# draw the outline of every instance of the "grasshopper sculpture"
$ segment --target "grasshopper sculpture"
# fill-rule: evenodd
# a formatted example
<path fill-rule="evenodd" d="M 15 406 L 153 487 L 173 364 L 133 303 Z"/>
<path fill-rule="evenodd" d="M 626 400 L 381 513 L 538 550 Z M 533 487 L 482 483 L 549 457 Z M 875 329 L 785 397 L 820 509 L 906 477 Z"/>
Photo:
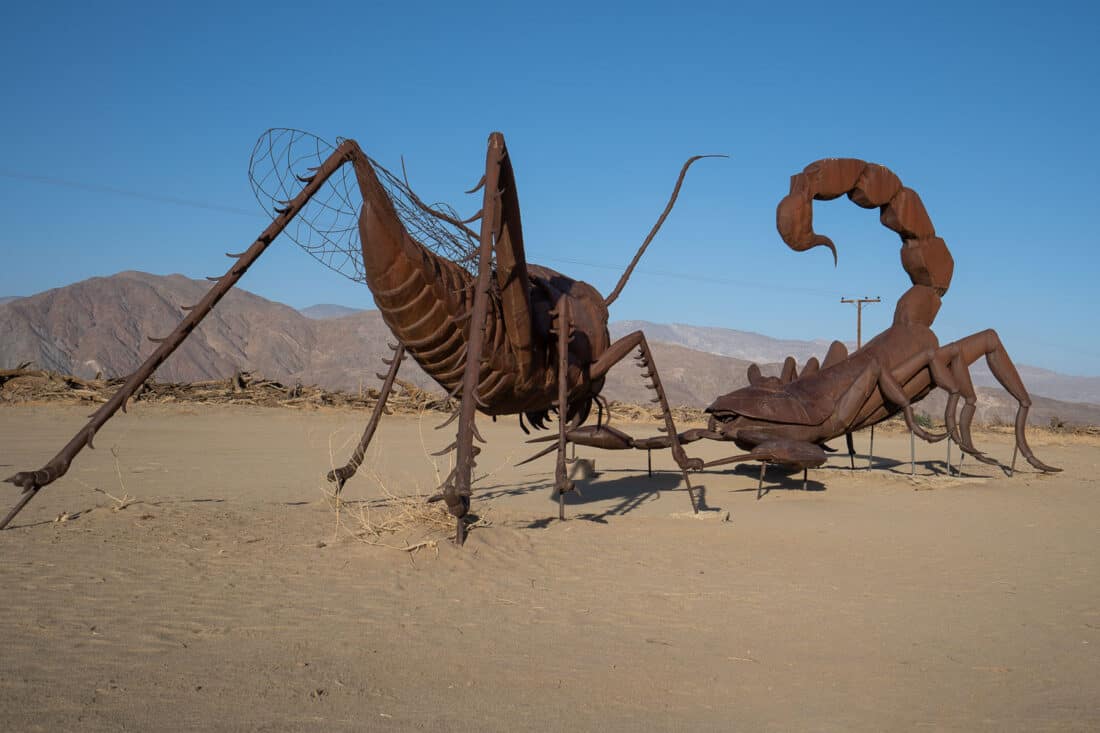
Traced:
<path fill-rule="evenodd" d="M 64 475 L 79 452 L 92 444 L 95 435 L 184 340 L 284 229 L 304 248 L 327 265 L 368 284 L 384 320 L 398 341 L 377 402 L 361 441 L 346 465 L 328 474 L 338 493 L 362 462 L 406 352 L 460 404 L 446 425 L 457 419 L 457 438 L 446 450 L 455 452 L 455 465 L 438 494 L 456 520 L 456 543 L 463 544 L 477 447 L 476 411 L 492 416 L 518 414 L 540 429 L 552 410 L 558 414 L 559 434 L 555 484 L 562 516 L 561 496 L 574 488 L 565 468 L 566 429 L 583 424 L 600 395 L 608 370 L 636 349 L 662 411 L 671 454 L 682 472 L 694 510 L 698 511 L 687 471 L 703 465 L 684 453 L 646 338 L 639 330 L 612 343 L 608 330 L 608 310 L 673 207 L 689 166 L 703 156 L 690 157 L 684 164 L 667 205 L 612 293 L 605 299 L 591 285 L 526 261 L 515 177 L 502 133 L 490 134 L 483 178 L 470 194 L 483 187 L 483 209 L 462 221 L 449 208 L 425 205 L 408 186 L 365 155 L 355 140 L 343 140 L 335 148 L 314 136 L 295 130 L 270 130 L 261 137 L 253 153 L 250 175 L 260 203 L 276 203 L 274 220 L 245 252 L 229 255 L 235 262 L 182 321 L 145 361 L 55 457 L 39 470 L 20 472 L 6 480 L 23 489 L 18 503 L 0 523 L 2 529 L 41 489 Z M 300 165 L 313 162 L 309 175 L 292 175 Z M 466 226 L 480 219 L 479 233 Z M 334 175 L 326 194 L 318 195 Z"/>

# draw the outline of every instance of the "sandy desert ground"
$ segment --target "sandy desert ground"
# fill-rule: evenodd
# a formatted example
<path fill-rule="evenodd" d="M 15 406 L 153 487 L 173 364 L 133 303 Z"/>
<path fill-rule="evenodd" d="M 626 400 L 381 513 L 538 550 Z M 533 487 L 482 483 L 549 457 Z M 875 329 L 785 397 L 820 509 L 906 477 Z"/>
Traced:
<path fill-rule="evenodd" d="M 1031 442 L 1040 458 L 1067 470 L 1049 477 L 1025 468 L 1012 478 L 968 458 L 962 478 L 944 475 L 944 446 L 917 445 L 916 478 L 909 477 L 909 435 L 879 431 L 877 469 L 851 471 L 838 455 L 801 490 L 801 477 L 769 471 L 767 494 L 757 500 L 755 465 L 700 474 L 710 510 L 695 518 L 667 455 L 654 455 L 654 476 L 647 477 L 645 453 L 579 451 L 600 469 L 568 502 L 569 521 L 559 522 L 551 488 L 553 458 L 514 468 L 530 451 L 513 419 L 480 422 L 487 440 L 473 509 L 480 519 L 464 548 L 453 547 L 428 519 L 415 518 L 396 533 L 370 534 L 423 505 L 394 498 L 432 492 L 442 460 L 426 455 L 451 441 L 450 431 L 434 431 L 439 415 L 387 417 L 365 470 L 349 483 L 339 513 L 327 498 L 323 472 L 356 441 L 365 416 L 353 412 L 140 405 L 111 422 L 63 480 L 45 489 L 0 537 L 0 727 L 6 730 L 692 730 L 1097 730 L 1100 724 L 1100 440 L 1036 431 Z M 0 408 L 0 472 L 36 468 L 69 438 L 87 411 L 75 407 L 23 406 Z M 1012 456 L 1009 434 L 982 432 L 976 442 L 1004 461 Z M 730 453 L 732 446 L 695 444 L 691 452 L 709 459 Z M 621 425 L 635 434 L 653 434 L 651 425 Z"/>

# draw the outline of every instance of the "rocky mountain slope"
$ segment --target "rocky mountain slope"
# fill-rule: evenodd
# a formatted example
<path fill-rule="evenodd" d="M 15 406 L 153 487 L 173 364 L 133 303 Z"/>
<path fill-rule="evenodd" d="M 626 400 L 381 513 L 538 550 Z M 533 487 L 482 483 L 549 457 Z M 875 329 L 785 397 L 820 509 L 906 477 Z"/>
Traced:
<path fill-rule="evenodd" d="M 645 321 L 620 321 L 611 324 L 612 335 L 617 337 L 634 330 L 643 330 L 651 340 L 684 346 L 691 349 L 738 358 L 762 364 L 780 362 L 789 355 L 794 356 L 801 366 L 811 356 L 823 357 L 830 343 L 828 340 L 782 340 L 755 333 L 715 327 L 703 327 L 680 324 L 658 324 Z M 1072 376 L 1018 363 L 1017 368 L 1030 393 L 1068 402 L 1084 402 L 1100 404 L 1100 377 Z M 983 358 L 970 367 L 975 386 L 999 388 L 999 384 L 989 370 Z M 854 342 L 847 342 L 848 349 L 854 350 Z"/>
<path fill-rule="evenodd" d="M 287 383 L 317 384 L 330 389 L 354 390 L 375 385 L 391 337 L 378 312 L 323 306 L 308 309 L 313 317 L 237 288 L 229 293 L 208 318 L 155 375 L 159 381 L 194 381 L 228 377 L 238 370 L 250 370 Z M 180 306 L 197 302 L 210 285 L 178 275 L 161 276 L 126 271 L 110 277 L 96 278 L 0 304 L 0 369 L 24 363 L 86 377 L 129 374 L 156 346 L 145 337 L 166 335 L 185 314 Z M 751 361 L 761 362 L 766 373 L 775 373 L 779 360 L 791 353 L 801 362 L 811 355 L 823 355 L 827 341 L 782 341 L 757 334 L 721 329 L 627 321 L 611 324 L 612 335 L 621 335 L 641 327 L 649 337 L 671 403 L 704 407 L 719 395 L 746 384 L 746 368 Z M 1020 369 L 1035 399 L 1031 421 L 1045 423 L 1054 418 L 1069 423 L 1100 424 L 1100 406 L 1077 404 L 1092 398 L 1100 403 L 1100 378 L 1070 377 L 1028 367 Z M 604 393 L 610 399 L 644 403 L 652 396 L 630 359 L 611 370 Z M 979 419 L 1010 422 L 1016 408 L 1004 390 L 983 388 Z M 399 376 L 426 389 L 439 389 L 410 359 Z M 933 394 L 918 409 L 935 416 L 942 412 L 942 395 Z M 975 368 L 976 380 L 982 380 L 981 369 Z M 1041 397 L 1046 392 L 1063 401 Z"/>

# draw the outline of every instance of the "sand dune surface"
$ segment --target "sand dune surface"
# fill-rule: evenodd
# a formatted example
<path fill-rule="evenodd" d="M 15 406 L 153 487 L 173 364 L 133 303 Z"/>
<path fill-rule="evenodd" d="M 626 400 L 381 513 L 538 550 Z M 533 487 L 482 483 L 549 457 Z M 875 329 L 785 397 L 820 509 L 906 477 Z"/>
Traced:
<path fill-rule="evenodd" d="M 916 477 L 910 475 L 908 433 L 879 431 L 876 469 L 865 471 L 867 435 L 858 435 L 859 471 L 838 454 L 808 479 L 771 469 L 758 500 L 756 465 L 697 474 L 709 510 L 696 519 L 667 454 L 654 454 L 654 476 L 647 476 L 645 453 L 579 451 L 599 469 L 567 503 L 568 521 L 558 522 L 550 457 L 516 469 L 513 464 L 533 451 L 512 419 L 480 423 L 488 443 L 479 460 L 474 510 L 480 520 L 462 549 L 447 541 L 447 520 L 408 514 L 437 483 L 447 464 L 428 455 L 454 439 L 439 415 L 387 417 L 362 472 L 346 486 L 343 506 L 335 509 L 322 474 L 354 445 L 365 416 L 351 411 L 140 405 L 111 422 L 65 478 L 44 490 L 1 536 L 3 601 L 0 617 L 0 715 L 5 730 L 327 730 L 722 730 L 1096 730 L 1100 725 L 1100 443 L 1094 438 L 1038 432 L 1031 439 L 1038 456 L 1066 472 L 1041 476 L 1024 464 L 1014 478 L 967 458 L 961 478 L 944 474 L 944 446 L 917 445 Z M 25 405 L 0 409 L 0 473 L 37 467 L 67 441 L 87 411 L 70 407 Z M 993 456 L 1008 461 L 1012 445 L 1006 432 L 981 432 L 975 440 Z M 730 445 L 694 444 L 690 453 L 710 459 L 735 452 Z M 653 435 L 653 425 L 622 424 L 635 435 Z"/>

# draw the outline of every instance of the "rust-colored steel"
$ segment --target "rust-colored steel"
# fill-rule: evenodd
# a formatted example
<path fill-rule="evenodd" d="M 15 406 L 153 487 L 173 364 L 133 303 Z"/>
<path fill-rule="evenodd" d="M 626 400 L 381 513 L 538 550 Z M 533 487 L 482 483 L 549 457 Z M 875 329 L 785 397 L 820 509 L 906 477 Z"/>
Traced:
<path fill-rule="evenodd" d="M 914 284 L 898 301 L 892 325 L 850 355 L 840 341 L 832 343 L 822 363 L 811 357 L 799 375 L 794 358 L 788 357 L 779 377 L 763 377 L 757 365 L 748 367 L 749 386 L 721 396 L 706 410 L 711 416 L 708 428 L 685 431 L 675 439 L 681 444 L 703 439 L 731 441 L 750 453 L 710 462 L 707 467 L 752 460 L 805 469 L 825 463 L 825 442 L 903 413 L 909 430 L 930 443 L 950 436 L 963 451 L 986 463 L 1000 465 L 973 446 L 971 427 L 977 398 L 968 367 L 984 354 L 992 374 L 1019 403 L 1015 424 L 1015 448 L 1036 468 L 1046 473 L 1061 470 L 1037 460 L 1027 443 L 1024 430 L 1031 401 L 1025 386 L 995 331 L 985 330 L 941 347 L 931 327 L 951 280 L 954 262 L 943 240 L 937 236 L 920 197 L 886 167 L 854 159 L 825 159 L 813 163 L 791 178 L 790 193 L 777 206 L 777 227 L 783 240 L 797 252 L 824 245 L 837 257 L 833 241 L 813 231 L 813 200 L 830 200 L 844 194 L 862 208 L 879 208 L 881 223 L 901 236 L 901 263 Z M 665 435 L 640 441 L 602 426 L 571 430 L 567 436 L 573 442 L 605 448 L 663 448 L 671 442 Z M 938 386 L 948 391 L 945 434 L 930 434 L 916 423 L 911 406 Z M 956 414 L 960 398 L 964 403 L 960 414 Z"/>
<path fill-rule="evenodd" d="M 424 205 L 409 187 L 365 155 L 356 142 L 347 139 L 334 148 L 300 131 L 271 130 L 258 141 L 250 173 L 260 201 L 277 201 L 275 220 L 223 276 L 110 401 L 97 410 L 87 425 L 42 469 L 18 473 L 7 480 L 24 490 L 18 504 L 0 524 L 2 529 L 37 492 L 66 473 L 72 461 L 94 435 L 189 334 L 280 233 L 286 229 L 339 170 L 344 183 L 298 220 L 287 234 L 327 265 L 367 284 L 384 319 L 398 342 L 378 403 L 358 447 L 347 464 L 327 475 L 339 491 L 361 464 L 404 355 L 409 353 L 447 392 L 460 398 L 456 439 L 448 448 L 456 453 L 455 466 L 438 495 L 456 518 L 456 542 L 463 543 L 471 493 L 471 476 L 477 454 L 475 412 L 496 416 L 516 413 L 539 429 L 553 410 L 563 425 L 581 426 L 598 400 L 608 369 L 637 348 L 663 411 L 670 440 L 666 440 L 691 492 L 687 470 L 701 468 L 702 461 L 688 458 L 682 448 L 644 336 L 638 331 L 612 343 L 608 331 L 608 307 L 674 205 L 688 168 L 703 155 L 690 158 L 683 165 L 668 204 L 610 298 L 604 299 L 591 285 L 526 261 L 515 178 L 502 134 L 489 135 L 481 212 L 462 222 L 450 210 Z M 563 469 L 565 440 L 559 440 L 555 481 L 559 496 L 572 488 Z M 311 175 L 294 177 L 287 174 L 304 161 L 318 161 Z M 275 164 L 274 172 L 256 166 L 258 157 Z M 480 220 L 478 234 L 465 225 Z"/>

